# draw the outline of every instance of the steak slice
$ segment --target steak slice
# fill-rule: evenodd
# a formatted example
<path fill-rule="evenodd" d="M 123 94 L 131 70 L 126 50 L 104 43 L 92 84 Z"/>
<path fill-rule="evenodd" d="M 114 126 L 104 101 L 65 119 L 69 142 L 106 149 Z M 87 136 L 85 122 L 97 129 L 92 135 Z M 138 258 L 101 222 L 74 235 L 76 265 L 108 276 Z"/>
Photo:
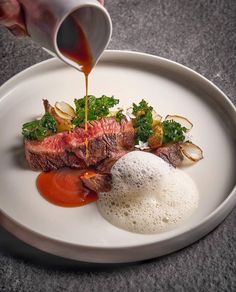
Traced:
<path fill-rule="evenodd" d="M 94 172 L 88 172 L 79 178 L 82 180 L 82 181 L 85 187 L 89 189 L 98 193 L 101 192 L 108 192 L 111 190 L 112 186 L 112 175 L 107 173 L 108 174 L 102 174 Z"/>
<path fill-rule="evenodd" d="M 116 161 L 129 152 L 130 151 L 124 150 L 123 151 L 113 152 L 111 153 L 109 157 L 104 160 L 100 163 L 99 164 L 96 168 L 100 173 L 110 173 L 112 167 L 115 163 Z"/>
<path fill-rule="evenodd" d="M 152 152 L 173 166 L 176 167 L 180 166 L 183 160 L 183 155 L 181 151 L 180 144 L 180 143 L 176 142 L 178 143 L 168 144 L 166 145 L 158 148 L 155 152 Z"/>
<path fill-rule="evenodd" d="M 76 128 L 70 131 L 59 133 L 45 138 L 41 141 L 25 140 L 25 155 L 31 169 L 47 171 L 64 167 L 85 168 L 95 165 L 101 161 L 111 156 L 111 153 L 127 150 L 132 150 L 134 145 L 134 129 L 131 121 L 123 119 L 120 123 L 116 121 L 114 117 L 109 117 L 89 122 L 87 132 L 82 128 Z M 86 158 L 86 148 L 84 143 L 87 138 L 88 142 L 88 149 L 89 155 L 87 160 Z"/>

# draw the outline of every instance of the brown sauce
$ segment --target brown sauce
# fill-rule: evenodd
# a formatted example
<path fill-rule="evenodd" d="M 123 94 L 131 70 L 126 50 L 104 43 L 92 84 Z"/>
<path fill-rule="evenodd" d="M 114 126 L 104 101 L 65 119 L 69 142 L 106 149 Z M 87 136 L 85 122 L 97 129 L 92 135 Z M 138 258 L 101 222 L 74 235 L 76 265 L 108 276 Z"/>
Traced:
<path fill-rule="evenodd" d="M 84 187 L 80 178 L 83 174 L 88 175 L 94 173 L 92 170 L 87 170 L 65 169 L 58 170 L 47 172 L 43 172 L 38 176 L 36 184 L 39 191 L 42 196 L 50 202 L 57 205 L 65 207 L 72 207 L 85 205 L 95 201 L 98 199 L 97 193 L 88 189 Z"/>
<path fill-rule="evenodd" d="M 61 53 L 65 56 L 81 66 L 81 69 L 84 74 L 85 78 L 85 89 L 86 87 L 85 94 L 85 131 L 89 130 L 88 129 L 88 84 L 89 78 L 88 78 L 92 68 L 92 57 L 88 43 L 84 33 L 78 23 L 77 24 L 75 19 L 74 22 L 76 29 L 76 40 L 77 40 L 73 48 L 67 49 L 60 49 Z M 87 137 L 85 140 L 86 158 L 87 160 L 88 156 L 88 142 Z"/>
<path fill-rule="evenodd" d="M 83 186 L 80 177 L 85 173 L 89 174 L 90 170 L 60 169 L 62 170 L 57 170 L 48 172 L 44 172 L 39 175 L 37 179 L 37 187 L 41 195 L 50 202 L 61 206 L 68 207 L 81 206 L 93 202 L 97 200 L 97 193 L 87 189 Z M 59 48 L 62 54 L 81 66 L 81 69 L 84 74 L 86 91 L 85 98 L 85 122 L 84 126 L 86 132 L 88 129 L 88 78 L 92 68 L 92 58 L 88 44 L 84 33 L 80 26 L 76 22 L 76 20 L 72 18 L 74 22 L 76 30 L 76 38 L 77 40 L 74 46 L 67 49 Z M 86 137 L 85 142 L 86 159 L 88 159 L 89 152 L 88 151 L 88 140 Z"/>

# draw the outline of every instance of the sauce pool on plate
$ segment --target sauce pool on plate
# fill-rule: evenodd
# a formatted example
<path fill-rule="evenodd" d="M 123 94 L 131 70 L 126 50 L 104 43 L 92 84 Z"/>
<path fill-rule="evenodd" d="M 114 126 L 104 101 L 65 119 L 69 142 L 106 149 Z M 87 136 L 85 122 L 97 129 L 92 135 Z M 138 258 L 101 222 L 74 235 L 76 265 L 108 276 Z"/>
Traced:
<path fill-rule="evenodd" d="M 92 170 L 87 170 L 65 169 L 55 170 L 48 172 L 42 172 L 38 177 L 36 183 L 38 189 L 41 195 L 50 202 L 57 205 L 65 207 L 71 207 L 82 206 L 88 204 L 97 200 L 98 198 L 97 193 L 84 187 L 80 178 L 80 177 L 86 173 L 92 173 Z"/>

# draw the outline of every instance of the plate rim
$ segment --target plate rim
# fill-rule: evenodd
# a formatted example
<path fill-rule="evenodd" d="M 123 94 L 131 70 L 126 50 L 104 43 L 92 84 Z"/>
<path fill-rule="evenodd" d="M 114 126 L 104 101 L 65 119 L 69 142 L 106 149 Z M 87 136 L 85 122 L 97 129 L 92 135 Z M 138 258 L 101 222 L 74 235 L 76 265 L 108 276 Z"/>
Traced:
<path fill-rule="evenodd" d="M 139 255 L 134 259 L 132 256 L 126 259 L 119 260 L 116 255 L 114 261 L 111 257 L 112 253 L 118 253 L 119 258 L 119 252 L 129 249 L 151 248 L 156 245 L 172 239 L 172 235 L 160 241 L 154 240 L 149 243 L 116 247 L 101 247 L 77 244 L 51 238 L 21 224 L 6 214 L 0 206 L 0 224 L 11 233 L 25 242 L 37 248 L 55 255 L 67 258 L 97 263 L 104 263 L 131 262 L 151 258 L 169 253 L 174 251 L 180 249 L 178 246 L 166 252 L 147 257 Z M 212 230 L 224 220 L 227 215 L 231 212 L 236 204 L 236 185 L 235 185 L 224 201 L 219 205 L 209 214 L 200 221 L 192 226 L 184 229 L 184 233 L 180 228 L 179 233 L 175 234 L 174 238 L 185 237 L 189 237 L 189 240 L 186 240 L 186 244 L 181 244 L 181 248 L 186 246 L 201 238 Z M 112 57 L 112 55 L 126 55 L 141 56 L 147 58 L 152 58 L 178 67 L 186 71 L 186 70 L 216 90 L 221 96 L 235 115 L 236 118 L 236 108 L 231 100 L 227 97 L 225 93 L 212 82 L 189 67 L 168 59 L 150 54 L 140 52 L 119 50 L 107 50 L 103 53 L 103 57 Z M 0 88 L 0 95 L 4 94 L 4 91 L 8 92 L 9 86 L 14 86 L 18 79 L 26 73 L 37 67 L 44 66 L 44 64 L 56 63 L 60 61 L 55 58 L 50 58 L 29 67 L 18 73 L 3 84 Z M 59 249 L 55 251 L 52 249 L 45 247 L 45 245 L 27 237 L 27 232 L 36 237 L 40 238 L 44 241 L 59 244 Z M 104 258 L 91 259 L 91 257 L 84 257 L 78 254 L 93 250 L 94 251 L 100 251 L 101 253 L 108 252 L 108 256 Z M 80 250 L 76 256 L 68 255 L 62 251 L 66 244 L 68 248 Z M 2 102 L 8 96 L 6 95 L 0 99 L 0 107 Z"/>

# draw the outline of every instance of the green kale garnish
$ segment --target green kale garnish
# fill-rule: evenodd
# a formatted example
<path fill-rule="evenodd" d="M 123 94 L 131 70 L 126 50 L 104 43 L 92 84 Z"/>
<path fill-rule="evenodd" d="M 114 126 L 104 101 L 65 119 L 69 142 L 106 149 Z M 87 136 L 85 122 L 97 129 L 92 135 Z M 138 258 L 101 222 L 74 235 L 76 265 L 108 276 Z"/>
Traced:
<path fill-rule="evenodd" d="M 48 114 L 50 113 L 45 113 L 43 117 L 41 118 L 40 122 L 41 126 L 45 128 L 50 131 L 55 132 L 57 131 L 56 124 L 56 122 L 52 115 Z"/>
<path fill-rule="evenodd" d="M 185 134 L 187 130 L 184 126 L 183 128 L 180 123 L 176 122 L 173 120 L 167 120 L 162 123 L 163 129 L 163 143 L 176 142 L 184 141 L 185 137 L 184 132 Z"/>
<path fill-rule="evenodd" d="M 147 142 L 148 138 L 153 134 L 152 126 L 153 120 L 152 112 L 153 108 L 150 106 L 148 104 L 145 100 L 142 100 L 137 106 L 134 102 L 133 105 L 133 109 L 132 113 L 135 117 L 134 122 L 134 127 L 136 131 L 135 140 L 137 145 L 139 141 L 146 142 Z"/>
<path fill-rule="evenodd" d="M 23 124 L 22 129 L 22 134 L 26 139 L 35 140 L 40 140 L 51 134 L 56 132 L 57 131 L 56 126 L 56 122 L 54 118 L 48 113 L 45 113 L 43 117 L 39 120 L 35 120 L 31 122 L 26 122 L 28 123 Z"/>
<path fill-rule="evenodd" d="M 114 98 L 115 97 L 109 97 L 104 95 L 98 98 L 92 95 L 88 95 L 88 121 L 94 120 L 107 116 L 109 113 L 109 109 L 119 103 L 119 100 Z M 85 97 L 80 99 L 75 99 L 74 101 L 76 108 L 76 116 L 72 121 L 72 123 L 76 126 L 80 126 L 85 120 Z"/>
<path fill-rule="evenodd" d="M 116 114 L 115 118 L 116 116 L 116 121 L 119 122 L 121 122 L 122 119 L 125 118 L 125 114 L 124 116 L 123 111 L 121 108 Z"/>

